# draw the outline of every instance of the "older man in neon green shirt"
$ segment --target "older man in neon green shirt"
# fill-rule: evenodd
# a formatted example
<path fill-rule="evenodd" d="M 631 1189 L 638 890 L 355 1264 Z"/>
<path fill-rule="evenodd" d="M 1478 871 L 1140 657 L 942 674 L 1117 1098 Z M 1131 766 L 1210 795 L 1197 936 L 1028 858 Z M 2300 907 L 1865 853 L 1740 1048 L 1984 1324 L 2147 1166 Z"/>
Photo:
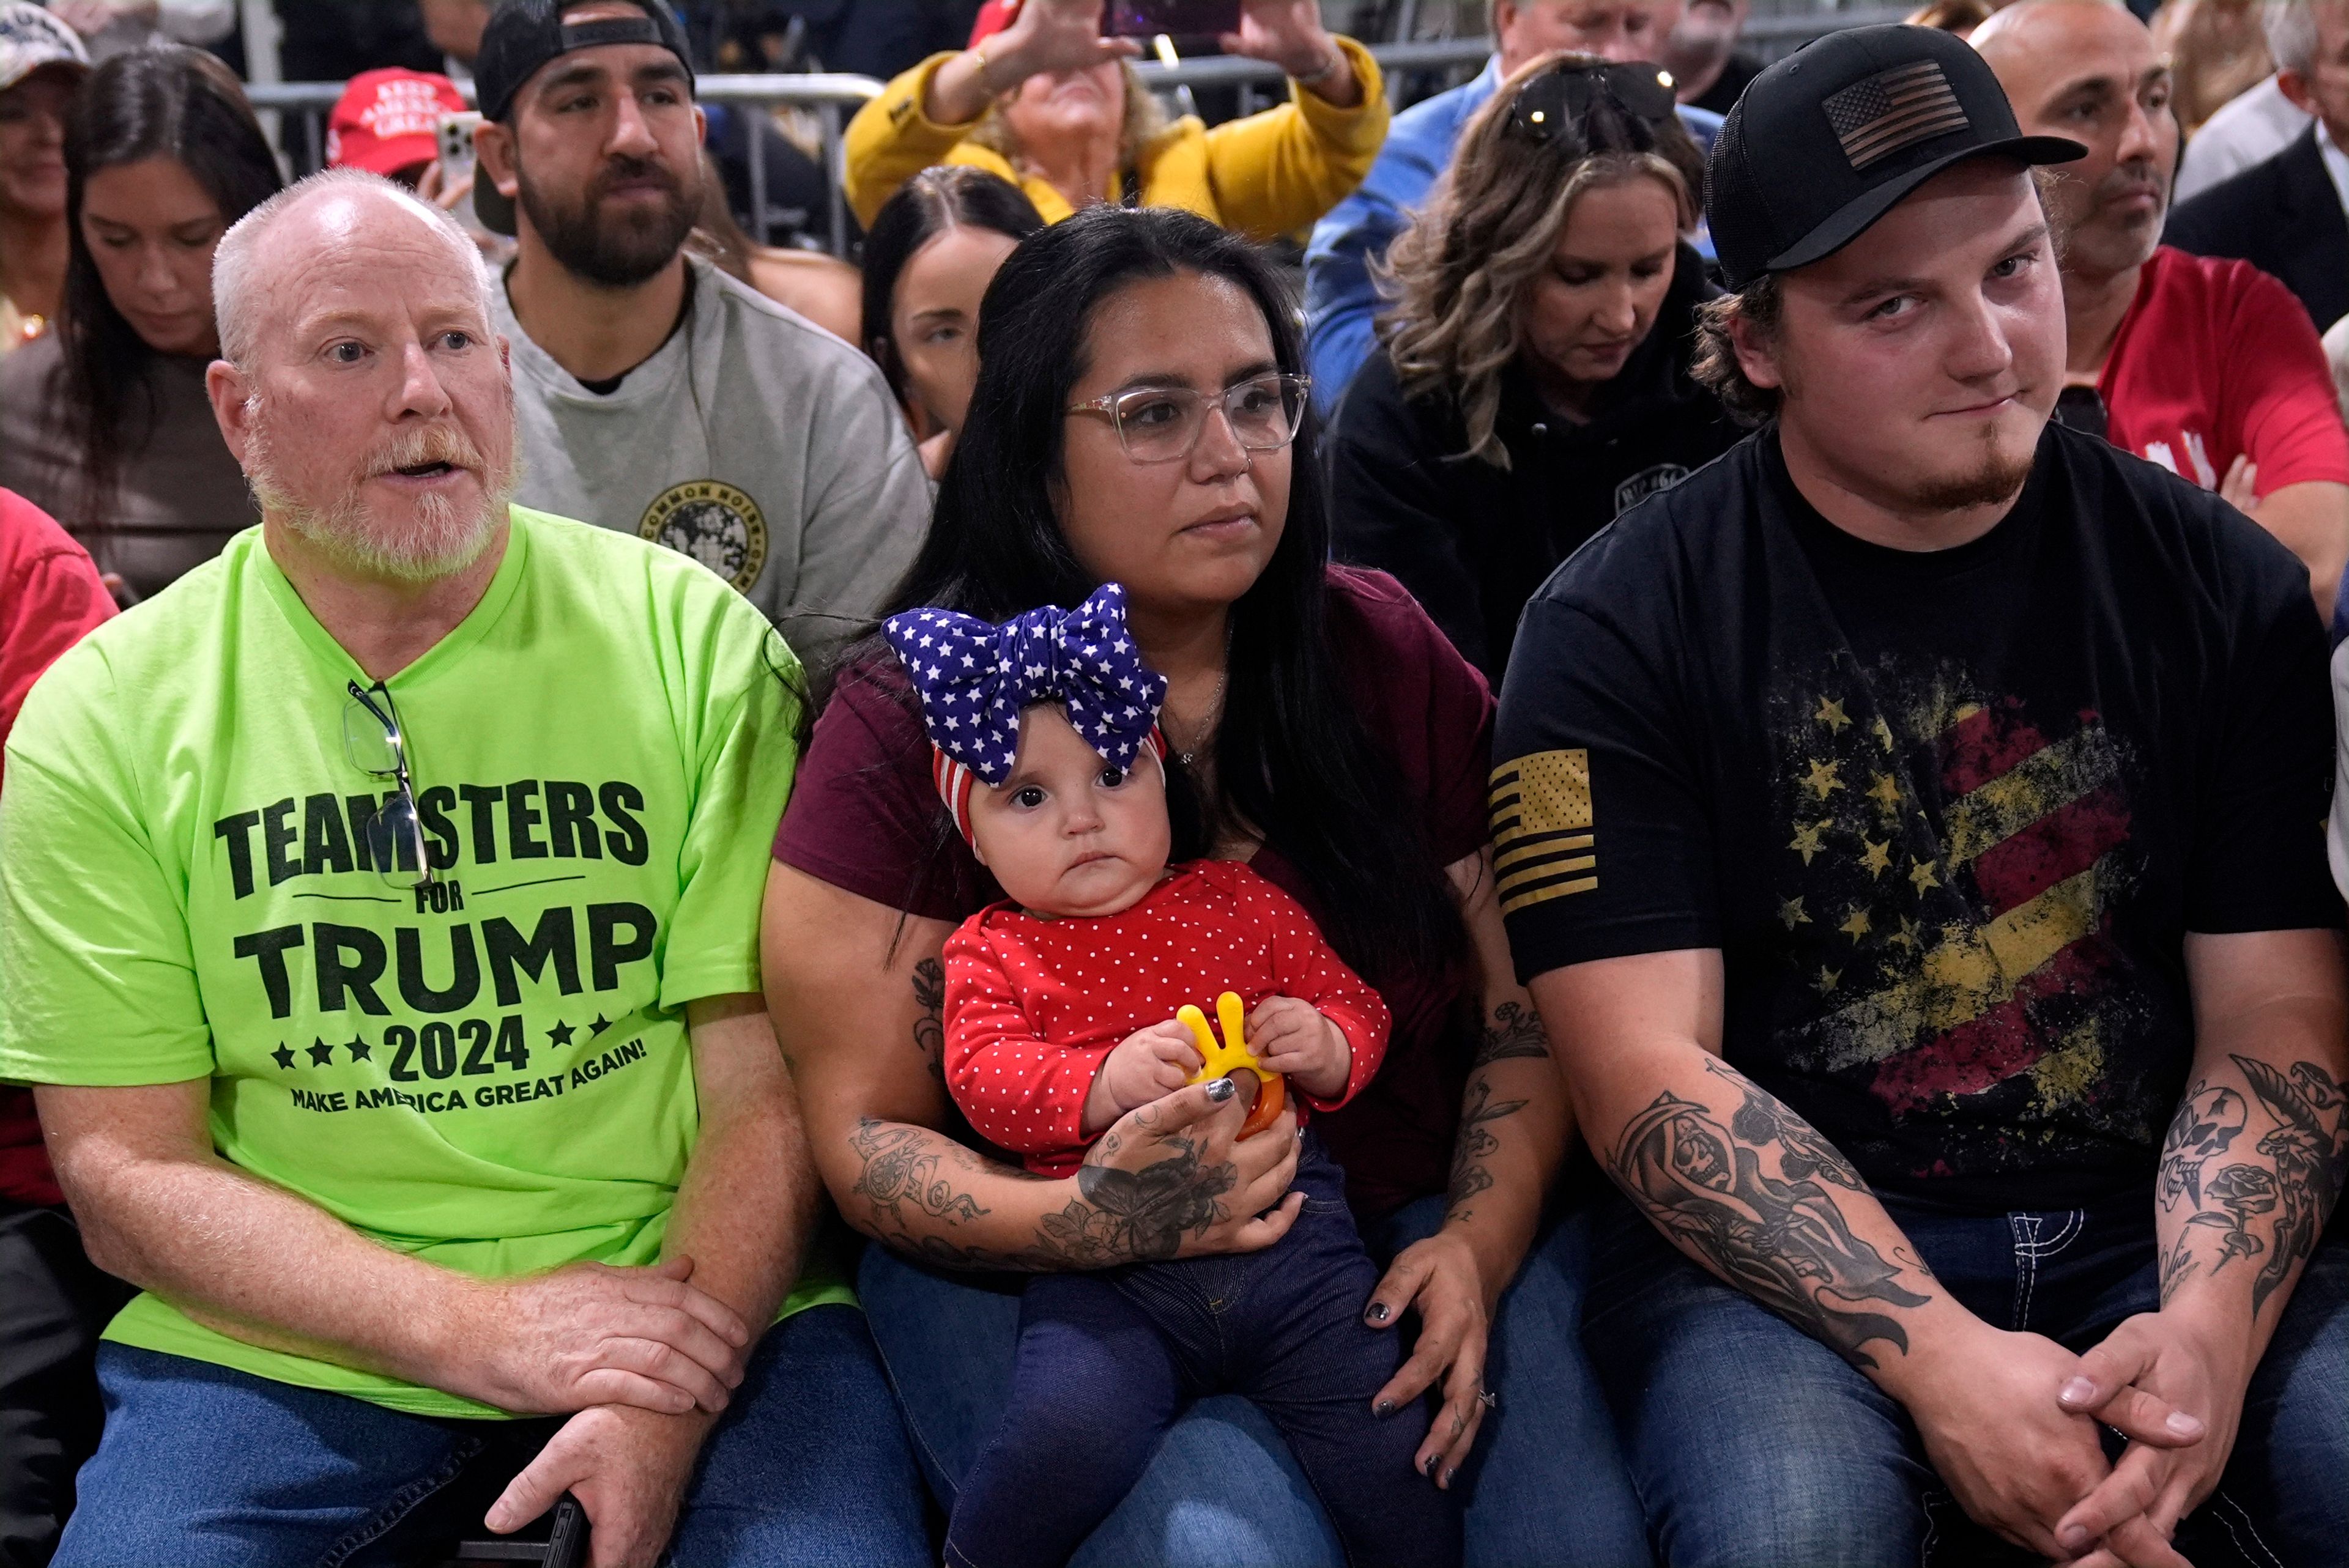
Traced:
<path fill-rule="evenodd" d="M 761 615 L 702 566 L 636 540 L 512 507 L 512 382 L 468 240 L 441 215 L 369 175 L 321 176 L 258 209 L 221 243 L 214 276 L 224 356 L 210 371 L 214 408 L 264 511 L 219 558 L 74 650 L 36 687 L 10 740 L 0 828 L 0 1076 L 34 1083 L 60 1177 L 99 1263 L 146 1288 L 109 1327 L 98 1363 L 110 1412 L 59 1563 L 316 1563 L 386 1541 L 427 1498 L 501 1451 L 529 1459 L 488 1520 L 515 1528 L 570 1489 L 589 1512 L 597 1563 L 650 1563 L 670 1540 L 692 1561 L 922 1558 L 914 1472 L 869 1341 L 842 1287 L 804 1265 L 818 1202 L 792 1091 L 759 998 L 755 931 L 768 841 L 792 779 L 799 668 Z M 567 1416 L 544 1443 L 507 1416 Z"/>

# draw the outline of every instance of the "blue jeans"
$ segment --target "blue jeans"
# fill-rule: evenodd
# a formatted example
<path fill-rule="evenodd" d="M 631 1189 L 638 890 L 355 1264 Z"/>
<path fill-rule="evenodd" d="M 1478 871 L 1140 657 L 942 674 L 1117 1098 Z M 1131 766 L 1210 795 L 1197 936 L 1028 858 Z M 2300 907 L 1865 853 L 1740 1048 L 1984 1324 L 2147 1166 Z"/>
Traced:
<path fill-rule="evenodd" d="M 1474 1568 L 1570 1563 L 1578 1568 L 1644 1568 L 1651 1562 L 1642 1519 L 1578 1331 L 1588 1242 L 1587 1213 L 1571 1212 L 1542 1233 L 1502 1301 L 1488 1351 L 1487 1384 L 1501 1395 L 1454 1488 L 1464 1498 L 1464 1561 Z M 1176 1419 L 1139 1481 L 1071 1560 L 1075 1568 L 1343 1568 L 1344 1553 L 1302 1472 L 1267 1415 L 1244 1397 L 1216 1394 L 1190 1404 Z M 874 1245 L 865 1252 L 858 1287 L 934 1492 L 948 1508 L 1009 1399 L 1022 1283 L 1015 1278 L 934 1273 Z M 1439 1228 L 1444 1200 L 1433 1196 L 1363 1230 L 1371 1255 L 1381 1262 Z"/>
<path fill-rule="evenodd" d="M 107 1419 L 98 1452 L 79 1475 L 80 1500 L 54 1562 L 60 1568 L 171 1563 L 176 1568 L 288 1568 L 405 1562 L 438 1544 L 430 1536 L 486 1538 L 480 1510 L 529 1454 L 513 1452 L 514 1438 L 549 1436 L 558 1423 L 453 1420 L 406 1415 L 342 1395 L 296 1387 L 194 1360 L 107 1343 L 98 1359 Z M 674 1561 L 686 1565 L 919 1565 L 931 1562 L 918 1476 L 872 1341 L 856 1309 L 833 1305 L 796 1314 L 767 1333 L 698 1462 L 670 1548 Z M 465 1494 L 462 1516 L 436 1518 L 434 1506 Z"/>
<path fill-rule="evenodd" d="M 1264 1251 L 1036 1277 L 1023 1291 L 1009 1406 L 956 1496 L 945 1553 L 953 1568 L 998 1568 L 1064 1563 L 1126 1496 L 1185 1404 L 1208 1392 L 1242 1392 L 1271 1418 L 1337 1531 L 1350 1563 L 1445 1568 L 1461 1559 L 1456 1501 L 1412 1473 L 1414 1454 L 1428 1431 L 1428 1401 L 1418 1400 L 1380 1418 L 1371 1401 L 1402 1362 L 1397 1335 L 1365 1325 L 1361 1312 L 1379 1279 L 1345 1202 L 1343 1175 L 1309 1132 L 1293 1185 L 1305 1198 L 1298 1221 L 1279 1243 Z"/>
<path fill-rule="evenodd" d="M 1904 1409 L 1834 1353 L 1682 1257 L 1623 1200 L 1611 1197 L 1599 1219 L 1585 1336 L 1615 1413 L 1659 1553 L 1676 1568 L 1736 1563 L 1879 1564 L 2036 1563 L 1969 1521 L 1931 1470 Z M 2310 1262 L 2247 1394 L 2240 1438 L 2215 1496 L 2181 1524 L 2176 1544 L 2199 1568 L 2235 1563 L 2298 1568 L 2349 1563 L 2349 1238 L 2337 1224 Z M 2074 1211 L 1958 1216 L 1890 1200 L 1886 1205 L 1944 1287 L 1984 1321 L 2085 1350 L 2129 1316 L 2158 1306 L 2152 1194 L 2146 1192 Z"/>

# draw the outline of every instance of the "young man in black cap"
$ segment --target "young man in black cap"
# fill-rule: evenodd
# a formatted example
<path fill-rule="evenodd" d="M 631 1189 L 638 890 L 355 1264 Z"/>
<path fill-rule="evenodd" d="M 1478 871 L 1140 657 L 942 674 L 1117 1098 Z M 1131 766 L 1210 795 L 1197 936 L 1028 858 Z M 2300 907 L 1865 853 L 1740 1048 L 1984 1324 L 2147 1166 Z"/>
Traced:
<path fill-rule="evenodd" d="M 701 204 L 703 123 L 682 32 L 666 5 L 636 0 L 501 0 L 485 30 L 475 68 L 481 110 L 475 207 L 488 227 L 517 237 L 518 253 L 495 296 L 494 325 L 512 346 L 523 459 L 518 502 L 648 538 L 698 559 L 757 603 L 810 660 L 876 613 L 926 534 L 931 497 L 907 428 L 874 363 L 860 351 L 683 251 Z"/>
<path fill-rule="evenodd" d="M 1723 394 L 1771 423 L 1723 459 L 1621 519 L 1566 565 L 1527 609 L 1500 707 L 1493 800 L 1504 911 L 1593 1149 L 1628 1198 L 1602 1213 L 1585 1322 L 1655 1534 L 1673 1563 L 1917 1563 L 1927 1542 L 1983 1532 L 2064 1563 L 2173 1567 L 2200 1542 L 2259 1539 L 2276 1562 L 2340 1562 L 2349 1532 L 2341 1390 L 2349 1375 L 2349 1244 L 2322 1238 L 2349 1158 L 2349 992 L 2321 837 L 2333 744 L 2321 630 L 2301 565 L 2215 496 L 2047 418 L 2064 375 L 2064 323 L 2055 256 L 2030 166 L 2078 157 L 2076 143 L 2023 136 L 1990 68 L 1961 41 L 1920 27 L 1837 34 L 1769 68 L 1745 91 L 1712 156 L 1710 221 L 1734 296 L 1711 316 L 1711 374 Z"/>

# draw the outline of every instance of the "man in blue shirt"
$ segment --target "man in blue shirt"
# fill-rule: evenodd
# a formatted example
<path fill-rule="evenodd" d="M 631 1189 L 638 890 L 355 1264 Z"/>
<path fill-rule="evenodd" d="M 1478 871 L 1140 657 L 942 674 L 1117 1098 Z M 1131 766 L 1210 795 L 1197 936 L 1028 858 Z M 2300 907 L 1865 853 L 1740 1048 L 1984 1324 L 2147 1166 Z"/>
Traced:
<path fill-rule="evenodd" d="M 1413 218 L 1448 164 L 1464 127 L 1509 74 L 1544 53 L 1565 48 L 1619 61 L 1658 60 L 1682 7 L 1681 0 L 1490 0 L 1490 30 L 1496 50 L 1476 78 L 1395 115 L 1383 150 L 1361 186 L 1316 224 L 1305 262 L 1309 366 L 1321 407 L 1331 410 L 1359 366 L 1374 348 L 1374 316 L 1381 305 L 1371 268 Z M 1679 113 L 1700 146 L 1709 150 L 1722 117 L 1684 104 Z"/>

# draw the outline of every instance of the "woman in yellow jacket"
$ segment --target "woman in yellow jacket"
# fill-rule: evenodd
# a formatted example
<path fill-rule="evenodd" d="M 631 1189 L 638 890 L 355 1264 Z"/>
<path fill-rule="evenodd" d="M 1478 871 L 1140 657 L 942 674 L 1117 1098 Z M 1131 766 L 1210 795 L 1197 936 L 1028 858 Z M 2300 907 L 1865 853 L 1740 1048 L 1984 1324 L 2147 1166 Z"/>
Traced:
<path fill-rule="evenodd" d="M 1360 44 L 1325 31 L 1316 0 L 1243 0 L 1241 30 L 1222 39 L 1225 51 L 1276 64 L 1293 79 L 1289 103 L 1211 129 L 1189 115 L 1169 124 L 1128 62 L 1140 46 L 1132 39 L 1102 36 L 1102 0 L 988 0 L 965 52 L 938 54 L 900 76 L 859 111 L 845 134 L 846 191 L 861 221 L 869 224 L 887 199 L 917 170 L 941 162 L 978 165 L 1019 185 L 1050 223 L 1097 201 L 1181 207 L 1259 241 L 1304 229 L 1353 190 L 1368 171 L 1384 139 L 1391 114 L 1378 67 Z"/>

